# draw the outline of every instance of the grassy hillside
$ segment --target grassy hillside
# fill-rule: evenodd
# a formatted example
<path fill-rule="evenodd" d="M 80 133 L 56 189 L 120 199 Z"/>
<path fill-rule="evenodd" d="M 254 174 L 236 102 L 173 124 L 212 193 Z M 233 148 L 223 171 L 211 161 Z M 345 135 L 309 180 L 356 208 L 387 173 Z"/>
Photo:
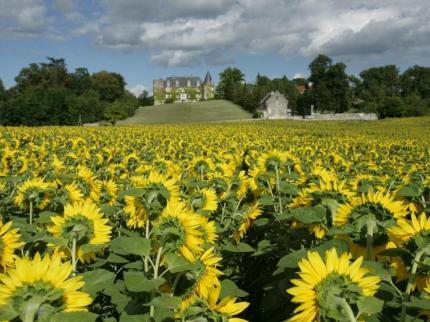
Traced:
<path fill-rule="evenodd" d="M 137 110 L 134 116 L 118 123 L 123 125 L 130 124 L 146 124 L 169 123 L 188 123 L 195 122 L 218 121 L 246 119 L 252 118 L 251 114 L 245 111 L 240 107 L 230 102 L 222 100 L 211 100 L 213 101 L 208 101 L 192 103 L 186 103 L 170 104 L 155 106 L 143 107 Z"/>

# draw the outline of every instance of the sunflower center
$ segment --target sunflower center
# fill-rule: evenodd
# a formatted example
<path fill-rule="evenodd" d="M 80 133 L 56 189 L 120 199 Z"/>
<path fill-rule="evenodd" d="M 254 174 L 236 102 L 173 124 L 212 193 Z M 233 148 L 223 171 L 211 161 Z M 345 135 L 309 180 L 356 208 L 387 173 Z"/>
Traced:
<path fill-rule="evenodd" d="M 200 194 L 196 194 L 192 200 L 191 205 L 191 206 L 193 209 L 194 210 L 202 209 L 205 205 L 206 203 L 206 199 L 204 195 L 199 193 Z"/>
<path fill-rule="evenodd" d="M 339 320 L 339 316 L 333 316 L 333 314 L 342 314 L 342 312 L 339 308 L 339 300 L 346 300 L 346 302 L 351 304 L 356 303 L 362 294 L 362 290 L 357 284 L 353 283 L 349 277 L 345 275 L 340 275 L 336 273 L 330 273 L 316 288 L 317 298 L 319 309 L 320 320 L 323 321 Z"/>
<path fill-rule="evenodd" d="M 61 236 L 67 240 L 72 241 L 75 237 L 78 245 L 88 244 L 94 235 L 94 228 L 92 222 L 82 215 L 78 215 L 67 219 L 64 224 Z"/>

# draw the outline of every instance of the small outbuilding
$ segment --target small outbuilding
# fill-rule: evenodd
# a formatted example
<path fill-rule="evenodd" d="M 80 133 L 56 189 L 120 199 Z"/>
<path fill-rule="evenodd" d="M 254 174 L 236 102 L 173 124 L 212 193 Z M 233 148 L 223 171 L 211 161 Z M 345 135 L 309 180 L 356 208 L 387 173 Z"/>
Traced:
<path fill-rule="evenodd" d="M 291 117 L 292 113 L 291 109 L 288 108 L 288 100 L 283 94 L 278 91 L 273 91 L 269 93 L 261 100 L 260 105 L 257 111 L 263 113 L 263 118 L 268 119 L 285 119 Z"/>

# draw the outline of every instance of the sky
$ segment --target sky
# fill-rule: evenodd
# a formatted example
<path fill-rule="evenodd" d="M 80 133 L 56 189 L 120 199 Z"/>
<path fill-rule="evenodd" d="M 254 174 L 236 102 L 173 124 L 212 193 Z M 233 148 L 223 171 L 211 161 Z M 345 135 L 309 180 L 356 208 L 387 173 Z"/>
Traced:
<path fill-rule="evenodd" d="M 143 89 L 152 90 L 152 80 L 171 76 L 194 75 L 202 77 L 209 71 L 217 82 L 219 72 L 229 66 L 240 68 L 249 82 L 254 81 L 258 72 L 273 78 L 285 75 L 289 78 L 308 76 L 308 64 L 320 53 L 328 55 L 335 62 L 344 62 L 352 75 L 366 68 L 396 63 L 403 70 L 412 65 L 430 66 L 430 0 L 184 0 L 0 0 L 0 77 L 7 87 L 13 86 L 15 77 L 23 67 L 35 62 L 45 62 L 47 57 L 64 58 L 70 71 L 80 67 L 87 67 L 91 73 L 103 70 L 122 73 L 131 91 L 138 95 Z"/>

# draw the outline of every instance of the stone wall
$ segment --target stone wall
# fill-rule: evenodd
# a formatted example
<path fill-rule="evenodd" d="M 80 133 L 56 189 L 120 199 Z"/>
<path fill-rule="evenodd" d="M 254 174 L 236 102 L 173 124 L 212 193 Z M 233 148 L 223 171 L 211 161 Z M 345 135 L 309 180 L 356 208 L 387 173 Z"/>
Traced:
<path fill-rule="evenodd" d="M 289 119 L 298 120 L 303 120 L 328 121 L 332 120 L 336 121 L 349 120 L 356 120 L 369 121 L 378 120 L 378 116 L 374 113 L 337 113 L 327 114 L 313 113 L 312 115 L 308 115 L 304 118 L 301 116 L 294 116 Z"/>

